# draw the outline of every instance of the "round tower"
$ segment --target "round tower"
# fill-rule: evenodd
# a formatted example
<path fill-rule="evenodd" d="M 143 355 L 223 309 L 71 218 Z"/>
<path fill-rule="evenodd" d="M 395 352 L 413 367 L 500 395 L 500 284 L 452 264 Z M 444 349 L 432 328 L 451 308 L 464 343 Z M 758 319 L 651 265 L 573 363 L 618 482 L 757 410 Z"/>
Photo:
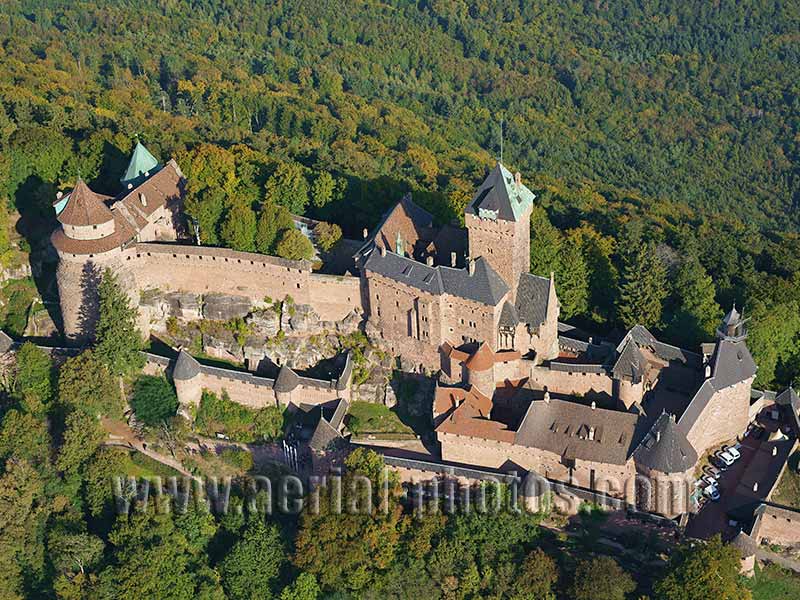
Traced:
<path fill-rule="evenodd" d="M 200 379 L 201 371 L 201 367 L 197 360 L 188 353 L 181 349 L 174 367 L 172 376 L 179 402 L 179 414 L 187 418 L 192 419 L 192 412 L 199 406 L 202 395 L 202 387 Z"/>
<path fill-rule="evenodd" d="M 465 369 L 464 378 L 466 383 L 473 386 L 480 392 L 491 399 L 495 391 L 494 368 L 494 354 L 490 348 L 486 343 L 481 343 L 477 350 L 465 361 L 464 365 Z"/>
<path fill-rule="evenodd" d="M 80 177 L 73 190 L 65 195 L 59 194 L 54 206 L 60 226 L 52 233 L 51 240 L 59 258 L 57 276 L 64 335 L 75 340 L 84 340 L 93 338 L 98 312 L 98 287 L 104 268 L 116 266 L 119 262 L 122 243 L 126 237 L 126 226 L 117 220 L 107 204 L 112 198 L 93 192 Z"/>

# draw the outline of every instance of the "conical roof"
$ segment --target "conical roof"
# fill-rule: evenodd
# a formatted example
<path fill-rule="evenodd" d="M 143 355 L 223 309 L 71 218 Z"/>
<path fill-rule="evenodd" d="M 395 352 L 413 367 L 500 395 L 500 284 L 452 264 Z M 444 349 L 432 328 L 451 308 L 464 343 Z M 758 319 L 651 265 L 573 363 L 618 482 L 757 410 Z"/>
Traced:
<path fill-rule="evenodd" d="M 79 177 L 74 188 L 69 194 L 65 206 L 58 215 L 58 220 L 63 224 L 75 226 L 85 226 L 100 225 L 113 220 L 113 214 L 105 203 L 110 197 L 93 192 L 82 179 Z"/>
<path fill-rule="evenodd" d="M 159 169 L 159 162 L 138 140 L 125 173 L 120 180 L 125 187 L 129 184 L 136 186 L 146 179 L 146 173 L 151 175 Z"/>
<path fill-rule="evenodd" d="M 299 377 L 291 368 L 286 365 L 283 365 L 280 370 L 277 378 L 274 384 L 273 389 L 277 392 L 290 392 L 296 388 L 299 383 Z"/>
<path fill-rule="evenodd" d="M 677 473 L 684 472 L 696 464 L 698 457 L 697 453 L 685 436 L 678 428 L 673 416 L 667 413 L 662 413 L 635 451 L 634 456 L 637 463 L 664 473 Z"/>
<path fill-rule="evenodd" d="M 726 325 L 730 325 L 738 323 L 740 321 L 741 317 L 740 313 L 736 309 L 734 304 L 729 312 L 725 316 L 723 319 L 723 323 Z"/>
<path fill-rule="evenodd" d="M 518 221 L 522 215 L 533 203 L 535 196 L 530 190 L 515 178 L 499 161 L 478 189 L 467 208 L 467 212 L 472 214 L 510 221 Z"/>
<path fill-rule="evenodd" d="M 197 360 L 184 350 L 180 350 L 173 372 L 173 380 L 184 381 L 192 379 L 200 373 L 200 365 Z"/>

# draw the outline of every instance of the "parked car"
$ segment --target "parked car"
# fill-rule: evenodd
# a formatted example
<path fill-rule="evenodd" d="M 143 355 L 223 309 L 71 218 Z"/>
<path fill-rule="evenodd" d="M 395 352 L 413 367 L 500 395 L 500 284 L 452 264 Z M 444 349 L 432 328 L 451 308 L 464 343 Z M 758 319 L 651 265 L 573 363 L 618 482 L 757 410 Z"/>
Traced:
<path fill-rule="evenodd" d="M 705 487 L 710 486 L 714 486 L 718 485 L 718 483 L 716 479 L 711 476 L 707 474 L 706 474 L 701 477 L 700 481 L 704 486 Z"/>
<path fill-rule="evenodd" d="M 703 494 L 716 503 L 721 497 L 719 490 L 717 486 L 709 485 L 711 486 L 706 487 Z"/>
<path fill-rule="evenodd" d="M 721 476 L 722 472 L 714 466 L 709 464 L 705 466 L 703 470 L 705 474 L 709 475 L 715 479 L 717 479 Z"/>
<path fill-rule="evenodd" d="M 723 463 L 726 467 L 730 467 L 734 464 L 736 459 L 726 450 L 716 452 L 715 457 Z"/>
<path fill-rule="evenodd" d="M 739 449 L 735 446 L 728 447 L 725 451 L 733 457 L 734 461 L 739 459 L 740 457 L 741 459 L 741 453 Z"/>
<path fill-rule="evenodd" d="M 727 470 L 730 465 L 725 463 L 718 455 L 713 455 L 710 459 L 711 463 L 719 470 L 723 472 Z"/>

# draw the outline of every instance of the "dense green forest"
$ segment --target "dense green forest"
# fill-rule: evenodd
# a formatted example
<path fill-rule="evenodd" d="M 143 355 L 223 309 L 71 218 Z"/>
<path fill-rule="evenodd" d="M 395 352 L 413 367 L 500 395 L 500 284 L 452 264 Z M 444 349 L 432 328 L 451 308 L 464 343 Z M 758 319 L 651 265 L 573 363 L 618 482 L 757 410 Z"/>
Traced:
<path fill-rule="evenodd" d="M 302 257 L 310 251 L 286 232 L 287 210 L 339 224 L 347 237 L 357 237 L 407 190 L 441 222 L 458 221 L 472 190 L 498 155 L 503 125 L 503 161 L 521 173 L 540 199 L 533 221 L 533 271 L 557 271 L 564 318 L 606 332 L 640 321 L 670 341 L 691 346 L 713 334 L 715 323 L 735 300 L 750 318 L 751 346 L 760 365 L 757 386 L 778 387 L 792 383 L 798 372 L 800 238 L 798 232 L 799 7 L 794 3 L 760 1 L 690 6 L 675 2 L 502 3 L 498 2 L 303 2 L 147 1 L 73 2 L 9 0 L 0 9 L 0 190 L 34 253 L 45 248 L 54 194 L 82 176 L 99 192 L 114 194 L 134 140 L 141 139 L 160 159 L 177 158 L 190 181 L 186 208 L 198 224 L 202 243 Z"/>
<path fill-rule="evenodd" d="M 4 268 L 30 251 L 35 264 L 47 257 L 47 235 L 55 223 L 50 202 L 81 175 L 98 192 L 114 194 L 136 138 L 163 161 L 175 156 L 189 180 L 186 210 L 198 223 L 202 243 L 301 256 L 306 251 L 287 235 L 289 211 L 338 224 L 347 236 L 357 237 L 407 190 L 441 222 L 458 221 L 474 188 L 499 154 L 503 129 L 503 159 L 539 196 L 532 224 L 532 269 L 542 275 L 556 270 L 564 318 L 608 334 L 639 321 L 674 343 L 693 345 L 712 336 L 719 319 L 734 301 L 751 319 L 749 344 L 759 364 L 757 385 L 776 388 L 791 384 L 800 372 L 800 155 L 800 4 L 767 0 L 698 3 L 633 1 L 539 2 L 235 0 L 5 0 L 0 6 L 0 255 Z M 0 598 L 399 598 L 621 599 L 645 592 L 656 598 L 748 598 L 734 551 L 715 543 L 674 553 L 670 570 L 637 581 L 609 556 L 595 556 L 597 533 L 589 506 L 576 538 L 562 539 L 539 525 L 544 515 L 483 514 L 414 517 L 393 496 L 386 516 L 313 514 L 264 519 L 261 514 L 147 511 L 116 515 L 108 481 L 111 474 L 169 475 L 174 473 L 138 454 L 103 447 L 99 416 L 119 418 L 125 406 L 117 380 L 121 376 L 148 440 L 168 445 L 187 436 L 169 382 L 140 376 L 129 311 L 112 281 L 104 284 L 105 324 L 97 347 L 58 365 L 32 345 L 24 346 L 0 401 Z M 4 328 L 21 334 L 33 285 L 19 280 L 3 289 Z M 796 595 L 796 582 L 765 573 L 749 583 L 755 599 Z M 378 456 L 360 453 L 348 463 L 348 471 L 375 477 Z M 698 584 L 696 574 L 712 563 L 717 575 Z M 235 453 L 227 459 L 241 471 L 253 466 Z M 244 489 L 234 486 L 233 505 L 243 504 Z"/>

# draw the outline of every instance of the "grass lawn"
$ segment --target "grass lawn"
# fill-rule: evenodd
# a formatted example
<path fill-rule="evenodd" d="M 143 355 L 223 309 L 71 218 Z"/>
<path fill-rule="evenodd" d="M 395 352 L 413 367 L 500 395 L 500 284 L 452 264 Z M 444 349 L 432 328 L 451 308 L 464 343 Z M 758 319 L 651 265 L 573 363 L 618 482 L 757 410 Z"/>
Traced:
<path fill-rule="evenodd" d="M 133 451 L 127 451 L 123 449 L 117 449 L 126 455 L 122 469 L 125 476 L 144 477 L 152 477 L 156 476 L 165 477 L 170 477 L 175 476 L 179 478 L 184 476 L 170 467 L 155 460 L 146 455 Z"/>
<path fill-rule="evenodd" d="M 347 419 L 347 426 L 354 435 L 382 434 L 402 434 L 411 437 L 415 435 L 412 428 L 402 422 L 398 414 L 394 411 L 381 404 L 357 401 L 352 403 Z"/>
<path fill-rule="evenodd" d="M 800 475 L 797 473 L 798 461 L 800 461 L 800 452 L 795 452 L 789 457 L 787 466 L 771 498 L 772 501 L 784 505 L 795 508 L 800 508 Z"/>
<path fill-rule="evenodd" d="M 790 571 L 782 569 L 775 565 L 768 565 L 763 568 L 756 567 L 756 573 L 750 580 L 748 586 L 752 593 L 753 600 L 792 600 L 800 598 L 800 576 Z"/>

